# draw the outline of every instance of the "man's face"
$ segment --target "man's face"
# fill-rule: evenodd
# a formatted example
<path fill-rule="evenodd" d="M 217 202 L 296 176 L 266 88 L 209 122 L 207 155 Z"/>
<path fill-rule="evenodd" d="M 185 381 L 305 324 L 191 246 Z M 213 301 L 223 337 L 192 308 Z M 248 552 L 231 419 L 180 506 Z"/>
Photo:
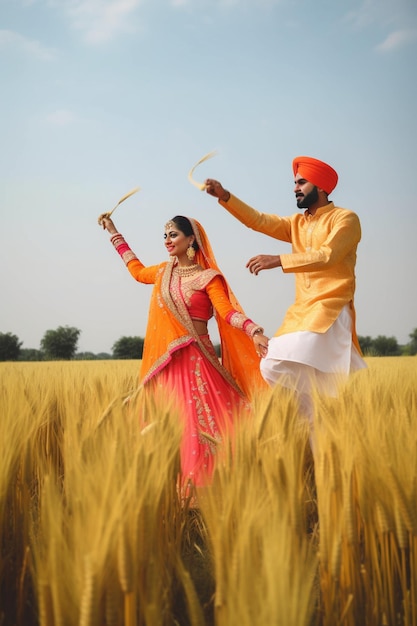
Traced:
<path fill-rule="evenodd" d="M 305 179 L 297 173 L 295 179 L 295 183 L 294 192 L 296 197 L 297 207 L 301 209 L 308 209 L 318 201 L 318 191 L 317 187 Z"/>

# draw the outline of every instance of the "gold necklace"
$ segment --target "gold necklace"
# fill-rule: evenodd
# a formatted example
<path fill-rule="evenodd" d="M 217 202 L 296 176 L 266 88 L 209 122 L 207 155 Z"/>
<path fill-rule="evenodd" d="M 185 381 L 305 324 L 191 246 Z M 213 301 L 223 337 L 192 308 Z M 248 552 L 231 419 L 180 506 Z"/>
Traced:
<path fill-rule="evenodd" d="M 174 267 L 174 272 L 181 277 L 187 277 L 192 275 L 198 271 L 199 271 L 200 267 L 198 264 L 194 264 L 190 266 L 181 267 L 177 266 Z"/>

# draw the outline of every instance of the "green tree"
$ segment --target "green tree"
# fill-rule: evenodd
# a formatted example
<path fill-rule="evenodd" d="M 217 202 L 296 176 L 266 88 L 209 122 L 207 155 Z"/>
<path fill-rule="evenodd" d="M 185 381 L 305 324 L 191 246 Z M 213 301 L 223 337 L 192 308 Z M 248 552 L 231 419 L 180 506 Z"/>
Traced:
<path fill-rule="evenodd" d="M 75 354 L 74 360 L 109 360 L 113 359 L 111 354 L 101 352 L 96 354 L 91 352 L 79 352 Z"/>
<path fill-rule="evenodd" d="M 408 354 L 412 355 L 416 355 L 417 353 L 417 328 L 415 328 L 409 335 L 411 341 L 410 341 L 408 345 L 409 347 Z"/>
<path fill-rule="evenodd" d="M 91 352 L 79 352 L 74 356 L 74 360 L 96 360 L 97 358 L 95 354 Z"/>
<path fill-rule="evenodd" d="M 69 360 L 73 358 L 76 352 L 78 340 L 81 331 L 77 328 L 65 326 L 65 327 L 60 326 L 55 330 L 50 330 L 46 331 L 41 341 L 41 348 L 45 354 L 46 359 L 57 360 Z"/>
<path fill-rule="evenodd" d="M 372 353 L 373 349 L 373 339 L 369 336 L 358 336 L 358 339 L 360 347 L 364 355 L 368 355 Z"/>
<path fill-rule="evenodd" d="M 31 348 L 27 349 L 21 349 L 19 357 L 19 361 L 43 361 L 44 357 L 43 353 L 39 350 Z"/>
<path fill-rule="evenodd" d="M 7 333 L 0 333 L 0 361 L 14 361 L 18 359 L 20 354 L 22 343 L 17 336 L 9 332 Z"/>
<path fill-rule="evenodd" d="M 376 356 L 396 356 L 400 355 L 401 351 L 397 339 L 394 337 L 388 337 L 379 335 L 376 339 L 373 340 L 373 349 Z"/>
<path fill-rule="evenodd" d="M 96 355 L 97 360 L 110 360 L 112 359 L 112 355 L 108 353 L 102 352 L 98 353 Z"/>
<path fill-rule="evenodd" d="M 144 339 L 140 337 L 122 337 L 114 343 L 112 349 L 113 359 L 142 359 Z"/>

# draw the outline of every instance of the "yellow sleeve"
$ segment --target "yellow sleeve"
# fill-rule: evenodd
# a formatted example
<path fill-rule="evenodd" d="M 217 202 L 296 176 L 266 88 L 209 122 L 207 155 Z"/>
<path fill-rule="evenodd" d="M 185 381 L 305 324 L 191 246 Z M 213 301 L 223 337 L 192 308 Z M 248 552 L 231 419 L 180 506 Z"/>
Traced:
<path fill-rule="evenodd" d="M 267 235 L 279 240 L 287 242 L 291 242 L 291 217 L 281 217 L 277 215 L 264 213 L 260 212 L 248 205 L 232 194 L 227 202 L 219 200 L 219 203 L 232 215 L 245 225 L 253 230 Z"/>

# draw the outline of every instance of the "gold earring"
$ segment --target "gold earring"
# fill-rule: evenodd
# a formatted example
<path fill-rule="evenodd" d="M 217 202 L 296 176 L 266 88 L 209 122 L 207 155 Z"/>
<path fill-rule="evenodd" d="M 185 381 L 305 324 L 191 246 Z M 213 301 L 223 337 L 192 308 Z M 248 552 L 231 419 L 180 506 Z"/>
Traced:
<path fill-rule="evenodd" d="M 191 261 L 194 259 L 195 255 L 195 250 L 192 245 L 193 244 L 190 244 L 186 251 L 186 254 L 189 260 Z"/>

